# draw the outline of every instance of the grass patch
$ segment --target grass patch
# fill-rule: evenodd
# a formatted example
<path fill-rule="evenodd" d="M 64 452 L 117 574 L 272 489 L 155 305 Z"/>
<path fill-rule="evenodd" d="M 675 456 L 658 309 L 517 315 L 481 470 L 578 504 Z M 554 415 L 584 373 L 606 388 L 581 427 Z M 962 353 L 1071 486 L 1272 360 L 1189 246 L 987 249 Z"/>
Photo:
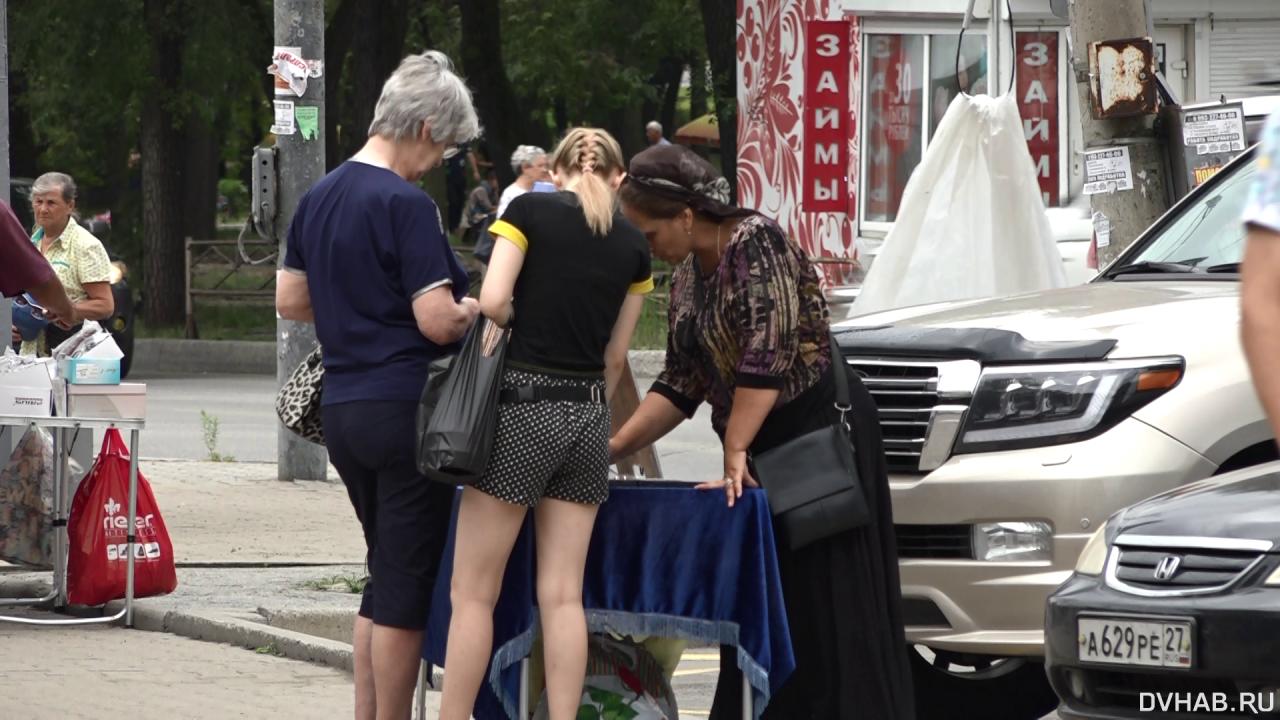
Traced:
<path fill-rule="evenodd" d="M 345 575 L 340 574 L 317 579 L 304 581 L 300 586 L 305 589 L 328 592 L 341 592 L 353 594 L 362 594 L 369 580 L 369 576 Z"/>
<path fill-rule="evenodd" d="M 275 642 L 271 642 L 270 644 L 256 648 L 256 652 L 259 654 L 266 654 L 276 656 L 282 656 L 283 654 L 278 648 Z"/>

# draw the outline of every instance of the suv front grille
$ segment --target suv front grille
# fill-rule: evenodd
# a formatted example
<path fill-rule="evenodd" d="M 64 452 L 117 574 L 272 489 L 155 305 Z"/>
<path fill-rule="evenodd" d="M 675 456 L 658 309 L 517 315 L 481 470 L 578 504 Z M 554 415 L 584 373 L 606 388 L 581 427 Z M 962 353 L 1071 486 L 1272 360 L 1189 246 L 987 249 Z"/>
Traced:
<path fill-rule="evenodd" d="M 1114 577 L 1121 585 L 1119 589 L 1124 590 L 1124 586 L 1150 591 L 1194 591 L 1205 592 L 1223 589 L 1231 584 L 1262 557 L 1262 553 L 1248 550 L 1234 550 L 1139 547 L 1117 546 L 1114 551 L 1116 555 Z M 1172 572 L 1166 572 L 1172 566 Z"/>
<path fill-rule="evenodd" d="M 896 474 L 919 474 L 920 459 L 927 436 L 930 418 L 933 410 L 939 403 L 937 387 L 939 373 L 936 364 L 879 361 L 856 359 L 849 361 L 871 394 L 877 406 L 887 459 L 889 472 Z"/>

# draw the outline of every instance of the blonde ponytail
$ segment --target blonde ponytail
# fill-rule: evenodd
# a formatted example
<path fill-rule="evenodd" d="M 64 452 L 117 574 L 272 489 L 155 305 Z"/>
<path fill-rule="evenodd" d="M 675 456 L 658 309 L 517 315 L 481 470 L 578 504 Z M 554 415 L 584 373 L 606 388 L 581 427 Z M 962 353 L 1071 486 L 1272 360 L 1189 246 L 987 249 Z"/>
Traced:
<path fill-rule="evenodd" d="M 603 236 L 610 232 L 617 205 L 616 192 L 608 182 L 625 170 L 621 149 L 616 140 L 606 131 L 593 128 L 577 128 L 569 131 L 556 149 L 553 160 L 553 167 L 564 180 L 563 185 L 578 196 L 587 222 L 593 233 Z"/>

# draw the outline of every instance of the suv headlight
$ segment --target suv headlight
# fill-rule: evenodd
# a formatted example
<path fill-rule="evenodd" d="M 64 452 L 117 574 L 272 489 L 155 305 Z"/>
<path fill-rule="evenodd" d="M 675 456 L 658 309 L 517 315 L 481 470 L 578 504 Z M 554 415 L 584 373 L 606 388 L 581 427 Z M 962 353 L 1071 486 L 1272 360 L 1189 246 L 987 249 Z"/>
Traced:
<path fill-rule="evenodd" d="M 1046 446 L 1075 442 L 1101 434 L 1140 408 L 1176 386 L 1185 371 L 1183 358 L 1167 358 L 1074 364 L 986 368 L 982 374 L 956 445 L 955 453 L 987 452 Z"/>

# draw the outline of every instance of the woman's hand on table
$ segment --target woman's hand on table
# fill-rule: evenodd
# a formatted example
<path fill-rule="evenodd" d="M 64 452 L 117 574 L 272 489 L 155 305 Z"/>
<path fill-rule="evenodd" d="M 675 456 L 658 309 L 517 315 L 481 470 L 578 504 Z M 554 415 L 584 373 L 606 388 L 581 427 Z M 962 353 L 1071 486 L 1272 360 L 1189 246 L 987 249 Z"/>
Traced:
<path fill-rule="evenodd" d="M 759 484 L 752 476 L 747 468 L 747 451 L 726 451 L 724 457 L 724 475 L 721 479 L 700 484 L 695 488 L 699 490 L 711 490 L 722 489 L 726 494 L 728 507 L 733 507 L 737 499 L 741 497 L 745 487 L 759 488 Z"/>

